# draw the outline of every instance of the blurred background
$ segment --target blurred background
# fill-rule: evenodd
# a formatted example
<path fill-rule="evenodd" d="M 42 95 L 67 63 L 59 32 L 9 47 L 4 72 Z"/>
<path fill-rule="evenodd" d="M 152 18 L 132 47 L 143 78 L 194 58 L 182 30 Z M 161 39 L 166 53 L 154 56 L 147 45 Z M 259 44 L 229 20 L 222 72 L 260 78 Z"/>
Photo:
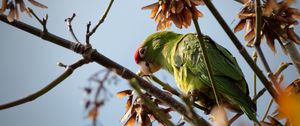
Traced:
<path fill-rule="evenodd" d="M 65 70 L 55 64 L 61 62 L 67 64 L 71 64 L 82 57 L 74 53 L 59 46 L 50 43 L 23 31 L 17 29 L 0 21 L 0 39 L 1 43 L 0 50 L 0 104 L 12 101 L 31 94 L 45 86 Z M 46 126 L 75 125 L 80 126 L 91 125 L 91 121 L 87 117 L 87 113 L 84 109 L 83 99 L 85 98 L 83 88 L 89 85 L 88 78 L 95 73 L 105 68 L 95 63 L 91 63 L 78 69 L 68 78 L 52 90 L 34 101 L 15 107 L 0 111 L 0 126 L 20 126 L 18 125 L 30 126 L 41 125 Z M 116 0 L 113 5 L 105 21 L 91 38 L 91 42 L 94 48 L 104 55 L 128 68 L 134 72 L 138 71 L 138 66 L 134 63 L 133 56 L 135 51 L 139 44 L 150 34 L 156 31 L 156 24 L 153 20 L 149 18 L 151 11 L 141 11 L 141 7 L 157 1 L 139 1 L 141 0 L 132 1 Z M 74 31 L 81 42 L 85 40 L 86 25 L 90 20 L 93 26 L 97 23 L 109 2 L 108 0 L 91 0 L 87 1 L 77 0 L 37 0 L 48 6 L 48 9 L 41 9 L 33 6 L 27 2 L 26 5 L 34 10 L 38 16 L 42 17 L 46 14 L 49 14 L 48 26 L 48 31 L 59 36 L 73 41 L 71 36 L 64 21 L 67 17 L 71 17 L 74 12 L 77 15 L 72 23 Z M 228 49 L 237 59 L 245 75 L 252 97 L 253 89 L 253 72 L 249 67 L 225 33 L 205 6 L 198 6 L 199 10 L 204 13 L 204 17 L 199 19 L 199 22 L 202 32 L 210 36 L 217 42 Z M 125 112 L 125 106 L 126 98 L 122 99 L 116 98 L 115 94 L 120 91 L 130 88 L 126 82 L 122 79 L 117 84 L 106 85 L 106 87 L 111 94 L 100 110 L 98 121 L 100 125 L 109 126 L 116 126 L 123 125 L 119 121 Z M 232 29 L 237 23 L 236 15 L 242 7 L 242 5 L 232 0 L 214 0 L 213 2 Z M 263 43 L 262 48 L 273 71 L 275 71 L 281 62 L 291 62 L 288 56 L 285 56 L 276 42 L 277 53 L 275 54 Z M 258 100 L 258 117 L 262 118 L 270 98 L 267 92 L 264 96 Z M 297 75 L 295 69 L 292 65 L 284 71 L 285 79 L 284 86 L 296 79 Z M 173 77 L 164 71 L 160 71 L 155 75 L 176 87 Z M 42 28 L 40 24 L 33 18 L 29 18 L 25 13 L 21 13 L 21 20 L 38 28 Z M 193 25 L 187 29 L 179 29 L 173 26 L 169 30 L 181 33 L 195 32 Z M 253 124 L 244 116 L 234 123 L 234 125 L 249 124 Z M 244 41 L 243 37 L 244 32 L 240 32 L 236 34 L 243 43 Z M 293 7 L 299 8 L 300 4 L 297 0 Z M 252 55 L 253 49 L 247 47 L 247 51 Z M 295 31 L 300 35 L 300 28 L 298 25 Z M 262 84 L 258 80 L 258 89 L 262 89 Z M 201 116 L 208 118 L 208 116 L 199 111 Z M 174 120 L 176 122 L 179 117 L 177 113 Z M 260 68 L 263 68 L 260 61 L 258 61 Z M 276 108 L 273 106 L 271 112 Z"/>

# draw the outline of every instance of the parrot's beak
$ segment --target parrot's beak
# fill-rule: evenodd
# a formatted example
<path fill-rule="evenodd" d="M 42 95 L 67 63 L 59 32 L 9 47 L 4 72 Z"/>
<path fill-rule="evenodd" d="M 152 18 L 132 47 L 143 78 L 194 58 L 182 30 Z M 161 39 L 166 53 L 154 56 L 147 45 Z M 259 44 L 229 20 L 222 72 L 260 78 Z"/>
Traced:
<path fill-rule="evenodd" d="M 143 74 L 144 75 L 149 75 L 157 71 L 161 68 L 161 66 L 153 63 L 149 63 L 145 61 L 141 61 L 137 64 L 140 66 L 140 70 Z"/>

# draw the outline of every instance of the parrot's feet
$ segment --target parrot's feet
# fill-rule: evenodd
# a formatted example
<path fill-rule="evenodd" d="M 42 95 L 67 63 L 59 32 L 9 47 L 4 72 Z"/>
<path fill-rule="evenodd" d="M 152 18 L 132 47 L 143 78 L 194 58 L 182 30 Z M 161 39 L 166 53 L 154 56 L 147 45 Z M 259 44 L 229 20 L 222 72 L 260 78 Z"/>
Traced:
<path fill-rule="evenodd" d="M 202 107 L 206 109 L 204 110 L 203 110 L 207 115 L 210 114 L 211 111 L 214 106 L 215 104 L 216 106 L 215 100 L 210 99 L 208 96 L 198 90 L 193 90 L 195 91 L 188 92 L 188 95 L 191 99 L 191 101 L 195 102 L 201 106 Z"/>

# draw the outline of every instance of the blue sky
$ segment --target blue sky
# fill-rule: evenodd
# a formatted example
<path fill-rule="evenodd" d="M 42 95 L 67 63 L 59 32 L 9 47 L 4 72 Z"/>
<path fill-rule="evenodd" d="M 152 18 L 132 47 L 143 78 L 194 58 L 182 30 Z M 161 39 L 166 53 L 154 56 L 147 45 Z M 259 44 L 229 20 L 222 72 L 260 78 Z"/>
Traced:
<path fill-rule="evenodd" d="M 66 64 L 70 64 L 82 57 L 57 45 L 49 43 L 23 31 L 17 29 L 0 21 L 0 36 L 1 40 L 0 55 L 1 59 L 0 66 L 0 104 L 8 102 L 30 94 L 38 90 L 62 73 L 64 69 L 56 66 L 56 62 L 62 62 Z M 81 126 L 90 124 L 86 116 L 82 102 L 84 96 L 82 88 L 89 84 L 87 80 L 92 74 L 104 68 L 95 63 L 91 63 L 76 70 L 71 76 L 45 95 L 32 102 L 19 106 L 5 110 L 0 111 L 0 125 L 5 126 L 13 126 L 22 125 L 27 126 L 42 125 L 46 126 L 75 125 Z M 135 72 L 139 69 L 133 60 L 134 52 L 141 41 L 156 30 L 156 25 L 154 21 L 149 18 L 150 11 L 142 11 L 141 7 L 149 4 L 155 1 L 130 1 L 116 0 L 113 5 L 109 14 L 105 21 L 91 38 L 92 45 L 101 53 Z M 73 28 L 80 41 L 85 40 L 86 25 L 90 20 L 93 26 L 99 20 L 109 1 L 99 0 L 86 1 L 78 0 L 37 0 L 50 8 L 45 10 L 34 7 L 30 5 L 39 16 L 43 16 L 47 13 L 49 17 L 47 26 L 49 31 L 59 36 L 72 40 L 72 38 L 69 33 L 64 19 L 76 13 L 76 17 L 73 21 Z M 217 42 L 230 50 L 237 59 L 244 73 L 252 94 L 252 72 L 251 70 L 214 18 L 206 8 L 202 6 L 197 8 L 204 13 L 204 18 L 199 19 L 202 32 L 210 36 Z M 118 122 L 125 111 L 124 103 L 126 99 L 117 99 L 115 96 L 116 92 L 129 88 L 125 81 L 121 81 L 116 85 L 108 85 L 107 87 L 113 95 L 100 110 L 99 122 L 106 126 L 117 126 L 122 124 Z M 242 6 L 236 2 L 230 1 L 215 0 L 214 3 L 232 29 L 237 22 L 231 23 Z M 277 54 L 272 54 L 270 50 L 264 42 L 262 47 L 271 65 L 273 72 L 281 62 L 290 62 L 290 59 L 282 53 L 281 49 L 277 47 Z M 285 82 L 287 83 L 297 78 L 296 72 L 292 66 L 284 72 L 285 76 Z M 270 98 L 271 97 L 267 96 L 259 100 L 258 115 L 261 117 Z M 27 17 L 25 14 L 21 14 L 21 20 L 36 27 L 42 28 L 35 19 Z M 156 74 L 159 78 L 164 78 L 176 88 L 175 82 L 172 77 L 163 71 Z M 194 26 L 187 29 L 178 29 L 172 26 L 170 30 L 181 33 L 194 32 Z M 234 124 L 249 123 L 245 118 Z M 242 37 L 243 32 L 237 33 L 240 40 L 243 41 Z M 300 35 L 300 29 L 298 25 L 296 32 Z M 252 54 L 253 49 L 247 48 L 249 53 Z M 299 2 L 294 5 L 299 8 Z M 200 115 L 207 117 L 201 111 Z M 259 82 L 259 90 L 262 84 Z"/>

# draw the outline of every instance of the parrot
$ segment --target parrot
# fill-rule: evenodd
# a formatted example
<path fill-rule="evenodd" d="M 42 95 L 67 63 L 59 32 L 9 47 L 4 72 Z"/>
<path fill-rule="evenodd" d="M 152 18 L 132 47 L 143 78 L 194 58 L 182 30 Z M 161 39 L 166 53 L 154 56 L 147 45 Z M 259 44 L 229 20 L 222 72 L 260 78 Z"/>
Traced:
<path fill-rule="evenodd" d="M 178 88 L 185 94 L 193 96 L 193 101 L 199 105 L 208 109 L 207 115 L 209 114 L 215 104 L 216 106 L 216 99 L 214 94 L 212 88 L 204 60 L 199 40 L 196 33 L 181 34 L 170 31 L 160 31 L 152 34 L 147 37 L 136 50 L 134 56 L 135 63 L 138 64 L 143 75 L 150 75 L 161 69 L 164 69 L 174 77 Z M 258 123 L 256 116 L 256 104 L 250 99 L 248 86 L 241 69 L 236 60 L 228 50 L 215 42 L 208 35 L 202 35 L 203 42 L 207 51 L 208 59 L 212 68 L 212 75 L 215 81 L 215 89 L 220 103 L 230 110 L 237 113 L 245 113 L 249 119 Z"/>

